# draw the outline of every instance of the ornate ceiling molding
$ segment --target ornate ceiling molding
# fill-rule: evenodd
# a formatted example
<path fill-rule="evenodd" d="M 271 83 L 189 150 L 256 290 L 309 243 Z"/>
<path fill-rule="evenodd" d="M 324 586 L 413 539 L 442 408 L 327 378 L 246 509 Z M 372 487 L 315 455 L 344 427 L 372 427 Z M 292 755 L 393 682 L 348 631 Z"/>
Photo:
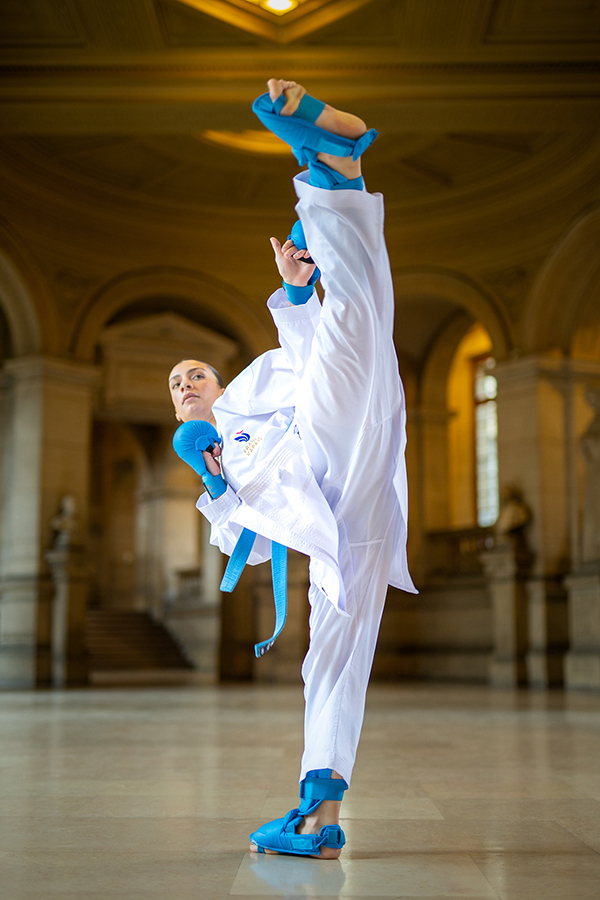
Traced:
<path fill-rule="evenodd" d="M 373 1 L 371 0 L 297 0 L 297 5 L 292 10 L 279 12 L 262 7 L 257 0 L 176 0 L 184 5 L 190 7 L 240 29 L 279 44 L 288 44 L 337 21 Z"/>
<path fill-rule="evenodd" d="M 398 60 L 396 51 L 355 48 L 351 55 L 344 51 L 329 50 L 325 54 L 320 50 L 305 51 L 297 57 L 290 55 L 287 60 L 295 73 L 345 76 L 354 73 L 371 72 L 375 78 L 381 72 L 408 75 L 425 75 L 429 73 L 450 73 L 458 75 L 504 75 L 529 76 L 550 75 L 596 76 L 596 88 L 600 79 L 600 63 L 594 60 L 476 61 L 414 61 Z M 79 77 L 83 75 L 177 77 L 182 76 L 204 78 L 218 76 L 230 82 L 271 72 L 273 59 L 270 53 L 237 51 L 230 53 L 221 51 L 214 55 L 205 52 L 202 62 L 170 64 L 153 61 L 118 63 L 111 62 L 79 63 L 33 63 L 29 62 L 0 64 L 0 79 L 18 76 L 67 76 Z"/>
<path fill-rule="evenodd" d="M 372 53 L 319 53 L 289 59 L 289 75 L 308 85 L 311 92 L 337 105 L 349 103 L 358 115 L 376 117 L 381 127 L 395 131 L 540 129 L 552 122 L 562 129 L 587 127 L 600 117 L 600 71 L 595 63 L 547 63 L 406 64 L 380 53 L 376 58 Z M 181 66 L 130 65 L 8 66 L 0 69 L 0 133 L 188 133 L 208 130 L 243 131 L 257 126 L 249 106 L 276 64 L 266 56 L 243 58 L 236 53 L 233 58 L 205 57 L 199 65 Z"/>

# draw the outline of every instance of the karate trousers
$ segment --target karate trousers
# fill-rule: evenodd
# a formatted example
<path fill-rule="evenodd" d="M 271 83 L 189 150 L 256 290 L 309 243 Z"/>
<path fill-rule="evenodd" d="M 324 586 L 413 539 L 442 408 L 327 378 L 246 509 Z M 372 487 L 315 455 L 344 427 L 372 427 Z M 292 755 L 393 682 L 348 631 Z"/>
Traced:
<path fill-rule="evenodd" d="M 294 180 L 299 199 L 297 209 L 306 237 L 307 245 L 321 272 L 324 298 L 321 316 L 297 393 L 296 418 L 303 444 L 318 482 L 335 517 L 339 533 L 339 559 L 346 595 L 347 616 L 340 614 L 316 586 L 310 583 L 310 644 L 302 669 L 305 691 L 305 741 L 300 780 L 312 769 L 331 768 L 350 784 L 363 719 L 367 689 L 394 555 L 405 548 L 406 527 L 393 481 L 398 465 L 404 466 L 405 420 L 404 399 L 393 341 L 394 310 L 392 280 L 383 233 L 383 197 L 353 190 L 330 191 L 309 186 L 303 173 Z"/>

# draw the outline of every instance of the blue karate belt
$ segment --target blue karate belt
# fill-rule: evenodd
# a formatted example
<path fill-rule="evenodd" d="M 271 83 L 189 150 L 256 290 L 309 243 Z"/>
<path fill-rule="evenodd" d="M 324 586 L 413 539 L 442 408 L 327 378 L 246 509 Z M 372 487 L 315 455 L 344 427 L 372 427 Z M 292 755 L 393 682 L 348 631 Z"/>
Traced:
<path fill-rule="evenodd" d="M 254 648 L 255 656 L 259 658 L 269 651 L 285 625 L 287 614 L 287 546 L 271 541 L 271 557 L 272 577 L 276 619 L 273 635 L 268 640 L 257 643 Z M 257 535 L 248 528 L 244 528 L 241 533 L 227 565 L 220 587 L 220 591 L 229 593 L 233 591 L 246 564 Z"/>

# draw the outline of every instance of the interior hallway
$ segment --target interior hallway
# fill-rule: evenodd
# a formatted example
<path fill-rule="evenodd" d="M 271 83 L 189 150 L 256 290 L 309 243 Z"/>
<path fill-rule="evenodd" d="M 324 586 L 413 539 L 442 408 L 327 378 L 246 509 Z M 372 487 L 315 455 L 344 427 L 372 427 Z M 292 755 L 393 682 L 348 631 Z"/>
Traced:
<path fill-rule="evenodd" d="M 0 693 L 0 894 L 2 900 L 143 898 L 147 900 L 218 900 L 222 898 L 303 897 L 500 898 L 504 900 L 597 900 L 600 883 L 600 696 L 582 693 L 497 691 L 482 687 L 420 685 L 372 686 L 354 780 L 342 810 L 348 843 L 339 862 L 249 855 L 246 835 L 264 821 L 296 805 L 295 785 L 301 746 L 302 699 L 299 688 L 262 686 L 178 689 Z"/>

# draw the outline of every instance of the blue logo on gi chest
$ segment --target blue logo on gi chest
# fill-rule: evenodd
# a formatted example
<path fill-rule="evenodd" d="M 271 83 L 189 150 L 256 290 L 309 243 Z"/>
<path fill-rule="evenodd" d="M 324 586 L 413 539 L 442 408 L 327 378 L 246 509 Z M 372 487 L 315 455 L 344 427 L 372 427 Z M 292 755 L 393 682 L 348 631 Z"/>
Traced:
<path fill-rule="evenodd" d="M 250 435 L 247 433 L 243 431 L 238 431 L 235 436 L 234 440 L 238 442 L 247 443 L 250 439 Z"/>

